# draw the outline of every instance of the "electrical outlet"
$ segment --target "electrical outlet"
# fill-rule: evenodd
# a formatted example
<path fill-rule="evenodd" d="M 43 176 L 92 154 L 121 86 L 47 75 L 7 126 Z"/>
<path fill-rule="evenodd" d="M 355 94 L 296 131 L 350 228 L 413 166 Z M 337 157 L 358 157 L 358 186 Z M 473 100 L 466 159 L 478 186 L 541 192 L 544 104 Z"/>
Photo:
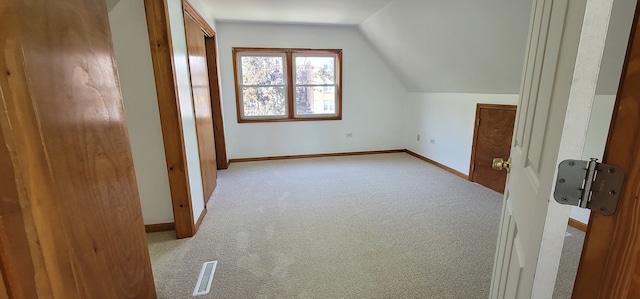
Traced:
<path fill-rule="evenodd" d="M 351 138 L 352 137 L 352 133 L 346 133 L 345 136 L 347 138 Z"/>
<path fill-rule="evenodd" d="M 420 141 L 420 134 L 417 134 L 417 136 L 416 140 L 419 141 Z"/>
<path fill-rule="evenodd" d="M 435 144 L 435 142 L 436 144 L 435 139 L 430 139 L 430 143 L 433 144 Z"/>

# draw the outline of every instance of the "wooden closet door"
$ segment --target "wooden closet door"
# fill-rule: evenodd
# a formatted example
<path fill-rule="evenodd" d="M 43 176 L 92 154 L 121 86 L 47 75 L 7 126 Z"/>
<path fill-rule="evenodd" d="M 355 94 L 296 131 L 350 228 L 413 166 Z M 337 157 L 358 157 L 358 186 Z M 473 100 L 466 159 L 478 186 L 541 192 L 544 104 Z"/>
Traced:
<path fill-rule="evenodd" d="M 209 200 L 216 186 L 217 173 L 216 156 L 213 121 L 210 96 L 206 49 L 205 44 L 205 36 L 201 28 L 191 16 L 185 12 L 184 17 L 191 81 L 198 143 L 205 204 Z"/>

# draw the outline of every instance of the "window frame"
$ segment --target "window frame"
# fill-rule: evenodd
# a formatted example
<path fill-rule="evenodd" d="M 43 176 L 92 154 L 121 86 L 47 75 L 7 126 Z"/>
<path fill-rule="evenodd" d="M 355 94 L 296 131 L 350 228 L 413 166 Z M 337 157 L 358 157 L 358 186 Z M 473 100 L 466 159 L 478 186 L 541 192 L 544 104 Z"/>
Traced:
<path fill-rule="evenodd" d="M 234 47 L 232 48 L 234 75 L 234 81 L 236 96 L 236 105 L 237 119 L 238 123 L 275 122 L 310 121 L 342 120 L 342 49 L 314 49 L 292 48 L 260 48 Z M 283 71 L 285 75 L 285 115 L 271 116 L 244 116 L 244 110 L 242 89 L 244 86 L 242 82 L 239 63 L 242 56 L 248 56 L 253 54 L 259 55 L 274 56 L 277 54 L 284 55 L 283 67 Z M 335 89 L 335 114 L 320 114 L 298 115 L 296 112 L 295 100 L 296 82 L 296 73 L 295 56 L 313 56 L 314 54 L 320 57 L 335 57 L 334 69 L 335 84 L 317 84 L 317 86 L 333 86 Z M 307 84 L 301 84 L 301 86 L 307 86 Z"/>

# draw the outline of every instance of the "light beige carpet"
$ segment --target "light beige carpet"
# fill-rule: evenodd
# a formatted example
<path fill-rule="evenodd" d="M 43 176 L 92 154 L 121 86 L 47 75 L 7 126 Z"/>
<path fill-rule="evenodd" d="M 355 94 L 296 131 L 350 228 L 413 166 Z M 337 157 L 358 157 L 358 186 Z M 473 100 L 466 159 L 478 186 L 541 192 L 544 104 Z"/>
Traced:
<path fill-rule="evenodd" d="M 572 227 L 568 227 L 563 248 L 556 282 L 553 297 L 555 299 L 567 299 L 571 298 L 573 287 L 585 236 L 585 233 Z"/>
<path fill-rule="evenodd" d="M 232 164 L 228 170 L 219 172 L 218 186 L 208 205 L 208 213 L 197 235 L 191 239 L 174 240 L 174 232 L 148 234 L 154 275 L 159 298 L 190 298 L 203 261 L 218 260 L 211 293 L 200 298 L 487 298 L 495 249 L 502 198 L 501 194 L 462 179 L 404 153 L 393 154 L 239 163 Z"/>

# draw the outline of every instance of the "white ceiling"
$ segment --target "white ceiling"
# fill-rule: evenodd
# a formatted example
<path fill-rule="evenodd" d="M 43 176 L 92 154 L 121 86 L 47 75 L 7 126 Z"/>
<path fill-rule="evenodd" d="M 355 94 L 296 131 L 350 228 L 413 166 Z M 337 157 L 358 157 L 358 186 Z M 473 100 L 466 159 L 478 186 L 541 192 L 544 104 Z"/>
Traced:
<path fill-rule="evenodd" d="M 221 21 L 359 25 L 360 30 L 379 52 L 409 91 L 420 92 L 515 93 L 519 91 L 520 80 L 532 1 L 485 0 L 322 0 L 190 0 L 195 5 L 204 10 L 206 15 Z M 615 0 L 598 87 L 599 94 L 615 94 L 636 0 Z M 106 0 L 109 11 L 121 0 Z"/>
<path fill-rule="evenodd" d="M 490 0 L 396 0 L 360 25 L 361 31 L 378 50 L 410 92 L 449 92 L 517 94 L 519 89 L 529 24 L 532 1 Z"/>
<path fill-rule="evenodd" d="M 206 6 L 216 20 L 223 21 L 272 22 L 283 23 L 303 23 L 326 24 L 357 25 L 394 0 L 325 0 L 321 1 L 315 0 L 202 0 L 201 2 Z"/>

